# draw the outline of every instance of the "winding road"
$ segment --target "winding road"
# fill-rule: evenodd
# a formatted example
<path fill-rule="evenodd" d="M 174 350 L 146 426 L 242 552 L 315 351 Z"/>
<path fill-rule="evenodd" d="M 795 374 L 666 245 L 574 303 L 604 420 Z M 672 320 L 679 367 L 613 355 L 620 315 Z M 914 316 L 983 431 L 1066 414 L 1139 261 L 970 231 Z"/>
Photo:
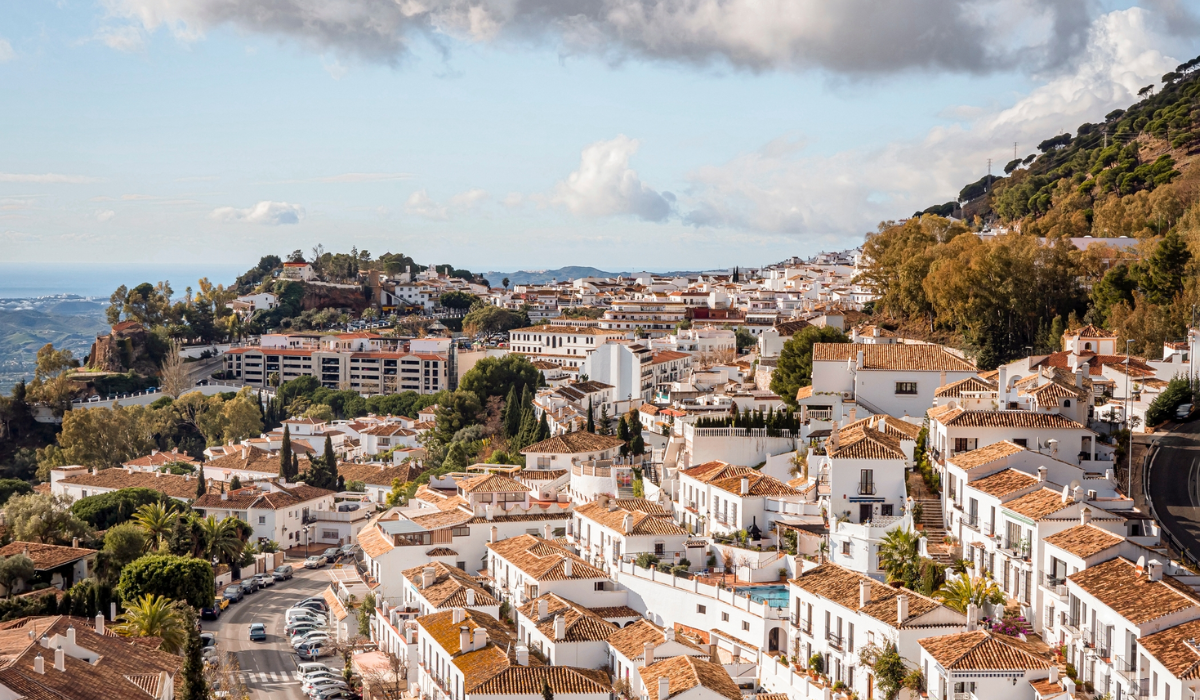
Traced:
<path fill-rule="evenodd" d="M 1193 560 L 1200 556 L 1200 420 L 1194 419 L 1180 425 L 1157 440 L 1157 450 L 1151 459 L 1147 479 L 1147 489 L 1159 522 L 1174 538 L 1174 544 L 1188 550 Z"/>
<path fill-rule="evenodd" d="M 306 597 L 320 594 L 329 584 L 328 569 L 310 570 L 300 568 L 300 562 L 290 562 L 297 569 L 293 578 L 258 591 L 229 606 L 219 620 L 202 622 L 204 630 L 216 632 L 218 648 L 223 652 L 232 652 L 236 654 L 245 681 L 254 700 L 306 700 L 297 677 L 297 658 L 284 634 L 284 611 L 293 604 Z M 253 621 L 266 623 L 268 636 L 266 642 L 250 642 L 248 636 L 248 627 Z M 335 658 L 322 658 L 321 662 L 340 667 L 340 661 Z"/>

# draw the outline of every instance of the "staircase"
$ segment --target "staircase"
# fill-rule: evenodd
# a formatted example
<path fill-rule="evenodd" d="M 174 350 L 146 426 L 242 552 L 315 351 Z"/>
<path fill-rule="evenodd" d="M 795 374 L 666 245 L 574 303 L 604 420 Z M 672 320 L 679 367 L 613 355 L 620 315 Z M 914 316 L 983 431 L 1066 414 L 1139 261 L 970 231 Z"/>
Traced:
<path fill-rule="evenodd" d="M 951 564 L 954 560 L 949 547 L 943 543 L 947 533 L 945 529 L 941 501 L 937 498 L 923 498 L 916 501 L 922 507 L 922 516 L 919 521 L 924 527 L 923 533 L 927 540 L 927 547 L 931 559 L 942 564 Z"/>
<path fill-rule="evenodd" d="M 1024 635 L 1031 638 L 1036 636 L 1033 626 L 1029 623 L 1024 614 L 1022 607 L 1019 603 L 1009 603 L 1005 608 L 1005 618 L 1016 623 Z"/>

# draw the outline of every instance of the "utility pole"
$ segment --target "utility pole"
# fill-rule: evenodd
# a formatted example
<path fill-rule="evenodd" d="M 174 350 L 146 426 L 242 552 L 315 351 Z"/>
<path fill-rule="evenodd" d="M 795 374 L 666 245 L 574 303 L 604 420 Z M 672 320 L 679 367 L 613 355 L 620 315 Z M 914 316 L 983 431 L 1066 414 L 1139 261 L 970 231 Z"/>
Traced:
<path fill-rule="evenodd" d="M 1018 142 L 1014 140 L 1013 147 L 1013 155 L 1015 161 L 1018 158 L 1017 153 Z"/>

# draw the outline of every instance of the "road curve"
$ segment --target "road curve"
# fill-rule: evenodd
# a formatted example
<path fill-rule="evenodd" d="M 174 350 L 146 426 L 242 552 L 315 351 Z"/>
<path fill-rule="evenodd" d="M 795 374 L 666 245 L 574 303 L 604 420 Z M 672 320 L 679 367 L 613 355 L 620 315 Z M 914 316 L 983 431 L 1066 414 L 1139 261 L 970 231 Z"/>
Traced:
<path fill-rule="evenodd" d="M 1200 420 L 1193 420 L 1180 425 L 1157 441 L 1158 448 L 1149 465 L 1147 491 L 1152 501 L 1158 521 L 1174 538 L 1175 543 L 1188 550 L 1192 558 L 1200 557 Z"/>

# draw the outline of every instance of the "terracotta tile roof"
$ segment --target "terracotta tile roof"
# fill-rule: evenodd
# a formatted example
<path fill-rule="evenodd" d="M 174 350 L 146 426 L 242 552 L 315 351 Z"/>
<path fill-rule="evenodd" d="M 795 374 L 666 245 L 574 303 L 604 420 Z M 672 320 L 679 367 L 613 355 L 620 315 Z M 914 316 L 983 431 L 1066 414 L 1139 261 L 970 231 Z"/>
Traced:
<path fill-rule="evenodd" d="M 1140 638 L 1137 643 L 1144 651 L 1156 659 L 1173 676 L 1182 680 L 1195 680 L 1200 678 L 1200 649 L 1194 640 L 1200 639 L 1200 620 L 1192 620 Z"/>
<path fill-rule="evenodd" d="M 735 495 L 741 495 L 741 482 L 743 478 L 747 479 L 749 488 L 744 497 L 756 497 L 779 496 L 800 495 L 801 492 L 771 476 L 753 470 L 748 474 L 741 476 L 730 476 L 725 478 L 710 480 L 709 484 L 713 487 Z"/>
<path fill-rule="evenodd" d="M 916 440 L 919 436 L 923 426 L 894 417 L 883 415 L 874 415 L 843 426 L 842 431 L 863 426 L 873 429 L 898 440 Z"/>
<path fill-rule="evenodd" d="M 1081 524 L 1051 535 L 1044 538 L 1044 542 L 1055 546 L 1066 552 L 1085 559 L 1124 542 L 1125 538 L 1090 524 L 1085 526 Z"/>
<path fill-rule="evenodd" d="M 387 437 L 398 436 L 411 436 L 416 434 L 416 431 L 404 427 L 396 423 L 381 423 L 374 426 L 357 431 L 362 435 L 369 435 Z"/>
<path fill-rule="evenodd" d="M 969 470 L 1003 459 L 1011 455 L 1023 452 L 1026 448 L 1017 445 L 1007 440 L 1003 440 L 972 451 L 960 453 L 948 458 L 949 462 L 962 469 Z"/>
<path fill-rule="evenodd" d="M 603 505 L 598 501 L 592 501 L 576 508 L 575 513 L 582 517 L 587 518 L 619 533 L 629 535 L 687 535 L 686 531 L 678 525 L 668 516 L 652 515 L 639 511 L 619 507 L 610 511 L 607 505 Z M 624 519 L 627 514 L 630 518 L 630 529 L 627 533 L 624 528 Z"/>
<path fill-rule="evenodd" d="M 483 474 L 459 480 L 456 485 L 463 493 L 516 492 L 526 492 L 531 491 L 528 487 L 513 479 L 501 474 Z"/>
<path fill-rule="evenodd" d="M 644 643 L 650 642 L 656 645 L 664 643 L 664 629 L 642 618 L 614 632 L 608 639 L 608 645 L 628 659 L 635 662 L 641 660 L 644 655 Z M 675 642 L 684 646 L 698 654 L 704 654 L 699 648 L 680 636 L 675 636 Z"/>
<path fill-rule="evenodd" d="M 589 609 L 598 616 L 606 620 L 626 618 L 631 617 L 638 618 L 642 617 L 641 613 L 627 606 L 595 607 Z"/>
<path fill-rule="evenodd" d="M 348 610 L 336 594 L 331 584 L 322 593 L 323 598 L 331 613 L 340 621 L 345 619 L 348 615 Z"/>
<path fill-rule="evenodd" d="M 168 452 L 158 451 L 123 463 L 123 466 L 146 467 L 150 467 L 163 466 L 171 463 L 178 462 L 196 465 L 199 461 L 185 453 L 174 450 Z"/>
<path fill-rule="evenodd" d="M 461 569 L 438 562 L 432 562 L 402 571 L 402 575 L 409 580 L 430 605 L 437 609 L 467 606 L 467 590 L 474 590 L 474 606 L 498 605 L 499 603 L 475 578 Z M 435 572 L 433 583 L 428 587 L 422 588 L 422 576 L 424 568 L 433 568 Z"/>
<path fill-rule="evenodd" d="M 469 524 L 474 524 L 512 522 L 537 522 L 550 521 L 565 522 L 570 515 L 569 511 L 564 510 L 560 512 L 534 513 L 511 515 L 495 515 L 489 520 L 485 515 L 475 516 L 469 520 Z"/>
<path fill-rule="evenodd" d="M 964 412 L 964 409 L 955 405 L 945 404 L 927 409 L 926 414 L 930 420 L 935 420 L 943 423 L 948 420 Z"/>
<path fill-rule="evenodd" d="M 623 509 L 645 513 L 650 515 L 670 517 L 672 514 L 670 510 L 656 502 L 643 498 L 617 498 L 610 501 Z"/>
<path fill-rule="evenodd" d="M 723 666 L 706 660 L 688 656 L 676 656 L 640 669 L 642 680 L 649 693 L 656 694 L 660 677 L 668 678 L 668 698 L 676 696 L 698 687 L 703 687 L 729 700 L 741 700 L 741 691 Z"/>
<path fill-rule="evenodd" d="M 1139 574 L 1135 564 L 1126 559 L 1119 557 L 1087 568 L 1068 577 L 1068 581 L 1072 582 L 1133 624 L 1138 625 L 1177 612 L 1200 605 L 1200 599 L 1190 588 L 1168 575 L 1162 575 L 1161 581 L 1151 582 L 1145 573 Z"/>
<path fill-rule="evenodd" d="M 608 622 L 594 612 L 558 595 L 552 593 L 543 595 L 519 608 L 520 613 L 533 622 L 536 627 L 549 639 L 568 643 L 604 641 L 620 628 Z M 560 640 L 556 640 L 554 626 L 557 617 L 563 617 L 565 621 L 565 636 Z M 547 601 L 547 617 L 538 616 L 541 600 Z"/>
<path fill-rule="evenodd" d="M 522 454 L 548 453 L 553 454 L 573 454 L 604 451 L 621 446 L 624 441 L 614 436 L 607 436 L 590 433 L 582 430 L 553 437 L 529 446 L 522 450 Z"/>
<path fill-rule="evenodd" d="M 720 461 L 713 461 L 697 465 L 685 470 L 681 473 L 704 483 L 709 483 L 713 481 L 733 477 L 747 476 L 757 472 L 750 467 L 733 465 Z"/>
<path fill-rule="evenodd" d="M 232 452 L 204 463 L 205 469 L 243 470 L 261 472 L 269 474 L 279 474 L 280 458 L 278 454 L 271 454 L 263 450 L 250 447 L 243 447 L 234 446 Z M 308 445 L 304 441 L 295 440 L 292 446 L 295 453 L 303 452 Z M 307 470 L 308 461 L 306 455 L 298 454 L 301 472 Z"/>
<path fill-rule="evenodd" d="M 426 556 L 457 556 L 457 552 L 451 548 L 445 547 L 436 547 L 425 552 Z"/>
<path fill-rule="evenodd" d="M 487 544 L 487 548 L 503 558 L 525 574 L 538 581 L 549 581 L 606 579 L 607 575 L 602 571 L 571 552 L 561 544 L 532 535 L 526 534 Z M 564 565 L 567 560 L 571 561 L 571 576 L 565 574 Z"/>
<path fill-rule="evenodd" d="M 1127 359 L 1125 355 L 1097 355 L 1085 353 L 1075 358 L 1079 363 L 1086 362 L 1088 376 L 1102 376 L 1104 367 L 1124 366 Z M 1049 355 L 1038 363 L 1036 367 L 1053 367 L 1070 371 L 1073 357 L 1075 357 L 1071 351 L 1061 351 Z M 1146 364 L 1141 358 L 1129 357 L 1128 361 L 1129 366 L 1142 372 L 1154 373 L 1153 368 Z"/>
<path fill-rule="evenodd" d="M 1003 508 L 1036 521 L 1061 511 L 1074 504 L 1069 500 L 1064 501 L 1061 492 L 1048 488 L 1042 488 L 1004 504 Z"/>
<path fill-rule="evenodd" d="M 935 392 L 935 397 L 942 398 L 962 398 L 965 393 L 998 393 L 997 384 L 977 376 L 964 379 L 939 387 Z"/>
<path fill-rule="evenodd" d="M 186 500 L 195 497 L 197 482 L 188 476 L 135 470 L 129 471 L 123 468 L 101 469 L 98 474 L 86 473 L 60 479 L 59 483 L 83 487 L 116 490 L 128 488 L 147 488 L 162 492 L 173 498 Z M 206 482 L 208 493 L 219 493 L 220 485 L 213 480 Z"/>
<path fill-rule="evenodd" d="M 1048 678 L 1037 680 L 1029 681 L 1029 685 L 1035 692 L 1037 697 L 1041 700 L 1047 700 L 1065 694 L 1066 690 L 1062 687 L 1061 682 L 1051 682 Z"/>
<path fill-rule="evenodd" d="M 394 480 L 399 479 L 402 484 L 414 480 L 425 470 L 412 462 L 406 464 L 396 465 L 340 463 L 338 467 L 338 473 L 347 482 L 361 481 L 366 485 L 383 486 L 390 487 Z"/>
<path fill-rule="evenodd" d="M 1009 468 L 996 473 L 968 483 L 970 487 L 982 492 L 1002 499 L 1008 495 L 1037 483 L 1037 478 L 1025 472 Z"/>
<path fill-rule="evenodd" d="M 830 457 L 840 459 L 898 459 L 902 460 L 906 458 L 898 439 L 863 425 L 848 430 L 842 429 L 838 431 L 836 449 L 827 440 L 826 449 Z"/>
<path fill-rule="evenodd" d="M 17 541 L 0 548 L 0 556 L 5 557 L 21 554 L 28 556 L 34 563 L 36 570 L 45 571 L 65 565 L 83 558 L 96 555 L 97 550 L 28 542 Z"/>
<path fill-rule="evenodd" d="M 193 502 L 193 509 L 233 510 L 263 509 L 276 510 L 293 507 L 307 502 L 333 495 L 333 491 L 300 484 L 277 492 L 265 492 L 253 487 L 228 492 L 224 501 L 219 493 L 209 493 Z"/>
<path fill-rule="evenodd" d="M 373 522 L 362 528 L 357 535 L 357 541 L 365 554 L 373 559 L 381 556 L 394 548 L 393 539 L 381 531 Z"/>
<path fill-rule="evenodd" d="M 908 600 L 908 615 L 903 624 L 908 625 L 915 619 L 942 606 L 937 601 L 908 590 L 901 591 L 879 583 L 868 577 L 830 562 L 826 562 L 805 572 L 788 582 L 803 590 L 836 603 L 850 610 L 854 610 L 870 616 L 892 627 L 898 627 L 898 605 L 896 599 L 901 594 L 906 595 Z M 867 605 L 860 607 L 860 582 L 866 582 L 869 586 L 871 598 Z"/>
<path fill-rule="evenodd" d="M 838 361 L 843 362 L 856 358 L 859 351 L 864 352 L 863 369 L 869 369 L 912 371 L 976 371 L 975 365 L 969 361 L 951 353 L 942 346 L 929 344 L 884 344 L 818 343 L 813 345 L 813 361 Z"/>
<path fill-rule="evenodd" d="M 471 513 L 458 509 L 441 511 L 427 515 L 418 515 L 410 518 L 412 522 L 429 531 L 455 527 L 470 522 L 474 517 Z"/>
<path fill-rule="evenodd" d="M 1061 429 L 1078 429 L 1091 431 L 1073 420 L 1058 414 L 1011 410 L 1003 411 L 967 410 L 951 417 L 948 415 L 939 420 L 945 425 L 960 427 Z"/>
<path fill-rule="evenodd" d="M 1068 332 L 1064 335 L 1082 338 L 1095 339 L 1101 339 L 1116 338 L 1118 333 L 1100 328 L 1092 324 L 1088 324 L 1074 332 Z"/>
<path fill-rule="evenodd" d="M 611 692 L 611 683 L 606 674 L 601 671 L 563 666 L 511 666 L 472 688 L 472 693 L 482 695 L 512 696 L 517 695 L 540 695 L 545 685 L 549 686 L 553 694 L 607 694 Z"/>
<path fill-rule="evenodd" d="M 1019 391 L 1019 395 L 1027 395 L 1035 397 L 1041 406 L 1059 406 L 1058 402 L 1067 399 L 1074 399 L 1079 400 L 1084 399 L 1087 395 L 1086 389 L 1072 385 L 1068 385 L 1058 381 L 1050 381 L 1043 384 L 1026 388 Z"/>
<path fill-rule="evenodd" d="M 810 384 L 809 386 L 800 387 L 797 391 L 796 401 L 807 399 L 812 397 L 813 392 L 813 388 Z"/>
<path fill-rule="evenodd" d="M 1050 669 L 1051 663 L 1022 647 L 1017 639 L 981 630 L 920 639 L 919 644 L 946 670 L 976 671 L 1033 670 Z"/>

